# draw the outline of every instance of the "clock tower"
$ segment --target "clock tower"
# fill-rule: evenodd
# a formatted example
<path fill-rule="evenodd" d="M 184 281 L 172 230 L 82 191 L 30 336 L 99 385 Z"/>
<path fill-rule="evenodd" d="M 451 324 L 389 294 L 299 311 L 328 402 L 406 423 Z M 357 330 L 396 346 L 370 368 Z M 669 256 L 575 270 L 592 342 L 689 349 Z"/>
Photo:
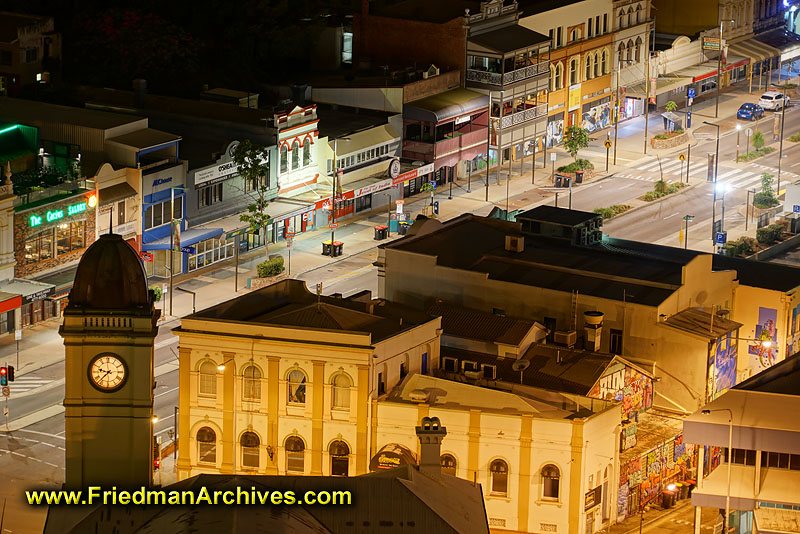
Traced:
<path fill-rule="evenodd" d="M 66 488 L 84 489 L 91 485 L 122 488 L 135 488 L 152 485 L 153 461 L 154 348 L 159 311 L 154 308 L 154 297 L 148 289 L 145 271 L 137 252 L 117 234 L 103 235 L 87 249 L 80 261 L 59 332 L 65 343 Z"/>

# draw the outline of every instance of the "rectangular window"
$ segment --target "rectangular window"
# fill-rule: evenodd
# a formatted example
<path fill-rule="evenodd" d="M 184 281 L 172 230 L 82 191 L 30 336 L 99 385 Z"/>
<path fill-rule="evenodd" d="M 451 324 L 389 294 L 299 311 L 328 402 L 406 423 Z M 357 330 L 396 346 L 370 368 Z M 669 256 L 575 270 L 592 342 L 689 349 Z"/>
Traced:
<path fill-rule="evenodd" d="M 562 38 L 562 27 L 558 27 L 556 30 L 556 47 L 561 47 L 563 43 Z"/>
<path fill-rule="evenodd" d="M 37 61 L 38 57 L 38 49 L 36 48 L 31 48 L 26 50 L 26 63 L 33 63 Z"/>
<path fill-rule="evenodd" d="M 40 256 L 39 257 L 39 261 L 43 261 L 51 258 L 54 256 L 53 244 L 54 246 L 53 237 L 53 231 L 52 230 L 41 233 L 39 249 Z"/>
<path fill-rule="evenodd" d="M 490 380 L 494 380 L 496 377 L 496 368 L 494 365 L 484 364 L 483 367 L 483 378 Z"/>
<path fill-rule="evenodd" d="M 386 390 L 386 385 L 384 381 L 383 373 L 378 373 L 378 395 L 381 395 L 385 394 Z"/>
<path fill-rule="evenodd" d="M 353 33 L 344 31 L 343 36 L 341 59 L 342 63 L 352 63 L 353 45 Z"/>
<path fill-rule="evenodd" d="M 213 205 L 223 201 L 223 184 L 219 183 L 211 186 L 204 187 L 198 190 L 198 207 L 200 208 Z M 180 203 L 176 201 L 176 209 Z"/>
<path fill-rule="evenodd" d="M 591 38 L 593 35 L 593 24 L 592 26 L 593 21 L 591 17 L 587 21 L 587 37 Z"/>
<path fill-rule="evenodd" d="M 608 16 L 609 15 L 605 14 L 603 16 L 603 32 L 604 34 L 608 32 L 607 26 Z"/>
<path fill-rule="evenodd" d="M 442 359 L 444 371 L 455 372 L 458 364 L 457 360 L 453 358 L 445 357 Z"/>
<path fill-rule="evenodd" d="M 599 36 L 601 32 L 600 20 L 600 17 L 599 15 L 595 17 L 595 31 Z"/>
<path fill-rule="evenodd" d="M 622 346 L 623 334 L 622 330 L 610 329 L 610 345 L 609 352 L 613 354 L 622 355 Z"/>
<path fill-rule="evenodd" d="M 117 224 L 120 225 L 124 224 L 126 222 L 125 205 L 125 200 L 117 202 Z"/>
<path fill-rule="evenodd" d="M 160 226 L 165 223 L 163 216 L 163 203 L 159 203 L 152 206 L 152 227 L 156 227 Z"/>

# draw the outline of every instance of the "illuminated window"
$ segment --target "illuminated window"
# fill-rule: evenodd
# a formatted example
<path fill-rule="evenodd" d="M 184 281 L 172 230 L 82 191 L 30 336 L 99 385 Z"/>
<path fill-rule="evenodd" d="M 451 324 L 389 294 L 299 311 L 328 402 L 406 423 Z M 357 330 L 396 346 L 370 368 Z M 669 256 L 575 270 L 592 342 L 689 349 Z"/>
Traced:
<path fill-rule="evenodd" d="M 210 427 L 202 427 L 197 431 L 198 453 L 198 462 L 216 464 L 216 434 Z"/>
<path fill-rule="evenodd" d="M 506 462 L 498 459 L 493 461 L 490 465 L 491 485 L 491 493 L 497 495 L 507 495 L 508 489 L 508 466 Z"/>
<path fill-rule="evenodd" d="M 350 450 L 348 445 L 344 441 L 336 440 L 329 445 L 329 453 L 331 461 L 331 476 L 348 476 L 349 470 L 349 458 Z"/>
<path fill-rule="evenodd" d="M 285 443 L 286 457 L 286 471 L 289 473 L 293 473 L 304 474 L 304 457 L 305 445 L 302 439 L 295 436 L 287 438 Z"/>
<path fill-rule="evenodd" d="M 349 377 L 343 373 L 339 373 L 332 380 L 333 395 L 332 402 L 332 408 L 335 409 L 348 410 L 350 407 L 350 395 L 351 381 Z"/>
<path fill-rule="evenodd" d="M 249 468 L 259 468 L 259 458 L 260 440 L 257 434 L 250 432 L 246 432 L 241 435 L 240 443 L 242 450 L 242 466 Z"/>
<path fill-rule="evenodd" d="M 213 363 L 206 361 L 199 367 L 199 395 L 203 396 L 214 397 L 216 396 L 217 382 L 217 368 Z"/>
<path fill-rule="evenodd" d="M 289 403 L 298 404 L 305 404 L 306 394 L 306 375 L 300 369 L 295 369 L 290 372 L 288 376 L 287 385 L 288 389 L 287 394 L 287 399 Z"/>
<path fill-rule="evenodd" d="M 255 365 L 250 365 L 243 370 L 243 397 L 245 400 L 256 401 L 261 400 L 261 372 Z"/>
<path fill-rule="evenodd" d="M 442 473 L 448 474 L 452 476 L 456 476 L 457 464 L 456 460 L 454 456 L 450 454 L 443 454 L 441 457 L 441 463 Z"/>

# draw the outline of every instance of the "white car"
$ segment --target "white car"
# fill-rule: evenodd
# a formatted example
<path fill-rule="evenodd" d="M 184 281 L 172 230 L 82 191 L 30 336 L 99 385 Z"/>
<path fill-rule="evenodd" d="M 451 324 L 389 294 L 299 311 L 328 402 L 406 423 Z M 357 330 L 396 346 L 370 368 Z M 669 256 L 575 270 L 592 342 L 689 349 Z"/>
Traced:
<path fill-rule="evenodd" d="M 786 96 L 779 92 L 775 91 L 769 91 L 761 95 L 758 104 L 765 109 L 776 111 L 781 110 L 785 106 L 789 107 L 790 101 L 789 96 Z"/>

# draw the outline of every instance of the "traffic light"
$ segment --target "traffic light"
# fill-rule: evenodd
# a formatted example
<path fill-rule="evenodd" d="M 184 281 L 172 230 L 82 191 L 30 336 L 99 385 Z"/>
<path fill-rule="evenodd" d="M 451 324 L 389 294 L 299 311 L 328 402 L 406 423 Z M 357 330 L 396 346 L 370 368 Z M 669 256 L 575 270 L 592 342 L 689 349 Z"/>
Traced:
<path fill-rule="evenodd" d="M 158 443 L 156 443 L 153 448 L 153 469 L 155 470 L 159 470 L 160 466 L 161 459 L 160 456 L 160 452 Z"/>
<path fill-rule="evenodd" d="M 15 370 L 14 366 L 9 365 L 7 368 L 7 377 L 9 382 L 13 382 L 15 379 Z"/>
<path fill-rule="evenodd" d="M 8 371 L 7 367 L 0 367 L 0 386 L 7 386 L 8 384 Z"/>

